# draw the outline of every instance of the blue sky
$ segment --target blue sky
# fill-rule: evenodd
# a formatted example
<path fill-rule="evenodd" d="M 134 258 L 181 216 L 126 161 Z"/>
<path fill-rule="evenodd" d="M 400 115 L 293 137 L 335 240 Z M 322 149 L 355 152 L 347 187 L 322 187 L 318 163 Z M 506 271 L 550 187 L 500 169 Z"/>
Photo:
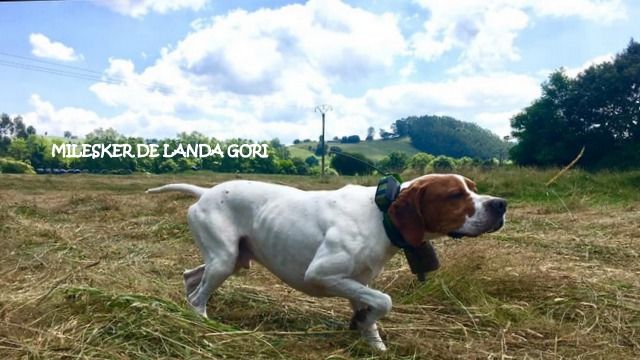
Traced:
<path fill-rule="evenodd" d="M 321 122 L 312 109 L 323 102 L 334 106 L 327 123 L 328 137 L 365 133 L 368 126 L 388 128 L 392 121 L 406 116 L 430 114 L 448 115 L 483 126 L 502 136 L 509 133 L 509 118 L 539 96 L 540 85 L 551 71 L 563 66 L 572 76 L 590 64 L 606 61 L 640 34 L 640 6 L 635 0 L 484 0 L 347 1 L 333 0 L 298 2 L 276 1 L 158 0 L 27 2 L 0 3 L 0 80 L 0 111 L 21 116 L 41 133 L 60 135 L 66 130 L 81 136 L 98 127 L 111 127 L 125 134 L 153 138 L 174 136 L 178 132 L 196 130 L 220 139 L 235 137 L 266 139 L 277 137 L 288 143 L 297 138 L 317 138 Z"/>

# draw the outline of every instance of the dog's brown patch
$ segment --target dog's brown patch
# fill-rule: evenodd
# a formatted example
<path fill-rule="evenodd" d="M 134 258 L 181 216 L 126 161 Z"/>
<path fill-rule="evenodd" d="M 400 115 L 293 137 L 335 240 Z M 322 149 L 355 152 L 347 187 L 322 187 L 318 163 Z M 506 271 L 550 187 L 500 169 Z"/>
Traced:
<path fill-rule="evenodd" d="M 421 245 L 425 232 L 442 234 L 446 234 L 460 228 L 464 223 L 467 216 L 473 216 L 475 209 L 470 193 L 466 187 L 475 192 L 476 186 L 471 180 L 464 178 L 464 184 L 458 176 L 448 175 L 436 175 L 424 177 L 416 181 L 407 188 L 401 191 L 398 197 L 389 208 L 389 215 L 404 237 L 406 241 L 415 246 Z"/>

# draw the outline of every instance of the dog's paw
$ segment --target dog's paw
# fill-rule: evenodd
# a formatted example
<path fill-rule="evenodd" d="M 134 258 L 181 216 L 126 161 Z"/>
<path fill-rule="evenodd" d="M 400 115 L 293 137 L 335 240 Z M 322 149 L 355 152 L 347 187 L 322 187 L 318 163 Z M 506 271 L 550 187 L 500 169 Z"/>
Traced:
<path fill-rule="evenodd" d="M 362 329 L 361 334 L 369 346 L 371 346 L 374 350 L 378 351 L 383 352 L 387 350 L 387 348 L 382 340 L 380 336 L 376 325 L 375 324 L 363 330 Z"/>

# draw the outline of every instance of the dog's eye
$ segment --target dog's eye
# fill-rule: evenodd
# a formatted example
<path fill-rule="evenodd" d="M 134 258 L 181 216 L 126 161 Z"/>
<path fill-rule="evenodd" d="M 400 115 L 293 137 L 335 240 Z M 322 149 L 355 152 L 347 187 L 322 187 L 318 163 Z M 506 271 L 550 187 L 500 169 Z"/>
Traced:
<path fill-rule="evenodd" d="M 465 193 L 461 191 L 457 192 L 455 192 L 450 194 L 448 197 L 449 199 L 453 200 L 457 200 L 463 198 L 465 195 Z"/>

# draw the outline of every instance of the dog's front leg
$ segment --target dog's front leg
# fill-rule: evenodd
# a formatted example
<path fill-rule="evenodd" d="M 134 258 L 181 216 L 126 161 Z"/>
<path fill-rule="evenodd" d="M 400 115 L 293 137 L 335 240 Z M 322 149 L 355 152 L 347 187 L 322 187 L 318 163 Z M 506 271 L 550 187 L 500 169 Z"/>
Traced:
<path fill-rule="evenodd" d="M 367 327 L 368 326 L 364 324 L 370 310 L 367 305 L 354 301 L 350 301 L 352 308 L 354 312 L 350 322 L 349 329 L 352 330 L 359 330 L 362 336 L 369 345 L 381 351 L 385 351 L 386 347 L 381 338 L 377 326 L 375 322 Z"/>
<path fill-rule="evenodd" d="M 346 298 L 353 304 L 357 304 L 358 308 L 352 321 L 354 327 L 360 330 L 361 334 L 367 343 L 375 349 L 381 351 L 385 351 L 386 347 L 379 335 L 378 330 L 376 325 L 376 321 L 390 312 L 392 305 L 391 298 L 386 294 L 374 289 L 372 289 L 352 279 L 344 277 L 343 273 L 338 271 L 340 274 L 328 275 L 336 270 L 335 266 L 339 261 L 339 255 L 326 262 L 312 262 L 305 275 L 305 281 L 316 287 L 321 287 L 326 295 Z M 348 260 L 343 262 L 348 264 Z"/>

